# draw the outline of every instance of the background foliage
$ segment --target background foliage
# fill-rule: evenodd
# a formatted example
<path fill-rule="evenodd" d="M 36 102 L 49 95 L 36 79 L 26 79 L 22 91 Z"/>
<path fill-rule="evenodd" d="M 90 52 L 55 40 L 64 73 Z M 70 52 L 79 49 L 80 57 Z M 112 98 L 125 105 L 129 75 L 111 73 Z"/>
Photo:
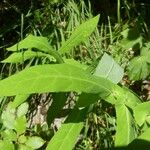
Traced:
<path fill-rule="evenodd" d="M 49 0 L 39 1 L 30 0 L 22 1 L 2 0 L 0 3 L 0 69 L 1 73 L 0 90 L 0 149 L 53 149 L 75 149 L 79 150 L 88 149 L 111 149 L 115 147 L 117 149 L 140 149 L 144 147 L 148 150 L 150 140 L 149 135 L 150 115 L 149 107 L 150 81 L 149 83 L 150 69 L 150 45 L 149 41 L 150 31 L 149 13 L 150 2 L 147 0 L 103 0 L 99 1 L 81 0 L 80 1 L 74 0 L 69 1 L 57 0 Z"/>

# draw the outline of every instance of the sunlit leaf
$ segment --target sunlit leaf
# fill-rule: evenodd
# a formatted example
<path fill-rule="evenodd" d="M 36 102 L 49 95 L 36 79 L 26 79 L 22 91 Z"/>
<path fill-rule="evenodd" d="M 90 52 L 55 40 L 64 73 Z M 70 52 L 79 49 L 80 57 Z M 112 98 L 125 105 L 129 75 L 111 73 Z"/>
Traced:
<path fill-rule="evenodd" d="M 123 76 L 124 72 L 122 68 L 118 65 L 112 57 L 105 53 L 101 59 L 94 73 L 94 75 L 101 76 L 110 80 L 115 83 L 116 83 L 120 82 Z"/>
<path fill-rule="evenodd" d="M 12 142 L 5 140 L 0 140 L 0 149 L 3 150 L 15 150 L 15 148 Z"/>
<path fill-rule="evenodd" d="M 57 132 L 54 136 L 50 141 L 46 149 L 47 150 L 62 150 L 66 149 L 64 150 L 69 150 L 73 149 L 74 146 L 77 140 L 79 134 L 84 125 L 84 122 L 83 122 L 86 115 L 87 110 L 85 109 L 80 110 L 76 109 L 74 109 L 72 113 L 69 116 L 67 120 Z"/>
<path fill-rule="evenodd" d="M 51 49 L 52 49 L 49 43 L 48 42 L 47 38 L 45 37 L 38 36 L 28 35 L 25 39 L 16 44 L 11 47 L 7 48 L 8 51 L 18 51 L 22 49 L 27 49 L 36 48 L 43 51 L 48 52 L 50 48 Z"/>
<path fill-rule="evenodd" d="M 1 132 L 1 136 L 3 137 L 3 140 L 12 141 L 16 141 L 17 140 L 17 136 L 15 131 L 13 130 L 6 130 L 8 129 L 4 130 L 5 131 Z"/>
<path fill-rule="evenodd" d="M 115 146 L 117 147 L 122 146 L 126 146 L 130 143 L 135 139 L 136 135 L 134 127 L 134 122 L 133 117 L 129 109 L 124 105 L 122 105 L 118 106 L 120 105 L 116 106 L 117 123 L 117 126 L 115 138 Z"/>
<path fill-rule="evenodd" d="M 101 77 L 96 77 L 89 74 L 84 70 L 75 66 L 70 65 L 66 64 L 58 64 L 60 65 L 54 64 L 56 65 L 41 65 L 32 67 L 25 69 L 17 74 L 16 74 L 5 79 L 0 81 L 0 96 L 8 96 L 22 94 L 38 93 L 49 92 L 63 92 L 74 91 L 78 92 L 95 93 L 99 93 L 101 97 L 110 95 L 113 84 L 107 80 Z"/>
<path fill-rule="evenodd" d="M 47 37 L 37 36 L 30 35 L 28 36 L 23 40 L 16 44 L 11 47 L 7 48 L 8 51 L 18 51 L 18 52 L 23 49 L 31 49 L 36 48 L 38 50 L 48 53 L 54 57 L 57 61 L 62 62 L 63 62 L 62 58 L 60 57 L 58 52 L 51 47 L 49 43 L 47 38 L 45 38 Z M 14 53 L 13 57 L 17 57 L 17 58 L 18 60 L 18 56 L 16 56 Z M 39 53 L 39 55 L 44 55 L 41 53 Z M 28 56 L 29 58 L 29 55 L 27 55 L 26 54 L 26 59 L 27 57 Z"/>
<path fill-rule="evenodd" d="M 64 53 L 69 52 L 73 48 L 82 42 L 89 37 L 92 32 L 93 32 L 97 25 L 99 19 L 99 15 L 89 20 L 82 24 L 78 27 L 76 29 L 72 34 L 70 38 L 64 42 L 62 46 L 59 50 L 60 53 Z"/>
<path fill-rule="evenodd" d="M 0 62 L 5 63 L 22 63 L 27 60 L 30 59 L 38 57 L 45 57 L 51 58 L 51 61 L 52 59 L 50 56 L 50 55 L 40 52 L 36 52 L 28 50 L 29 51 L 21 52 L 15 52 L 9 56 L 9 57 L 2 61 Z"/>
<path fill-rule="evenodd" d="M 148 118 L 150 117 L 150 102 L 145 102 L 143 103 L 142 103 L 136 106 L 134 110 L 134 116 L 136 121 L 139 126 L 141 126 L 143 123 L 144 125 L 144 123 L 147 119 Z"/>
<path fill-rule="evenodd" d="M 27 141 L 25 143 L 26 145 L 34 149 L 37 149 L 41 147 L 45 142 L 41 137 L 33 136 L 32 137 L 28 137 Z"/>
<path fill-rule="evenodd" d="M 17 111 L 17 115 L 18 117 L 26 115 L 26 114 L 28 110 L 29 106 L 27 102 L 26 102 L 22 104 L 18 107 Z"/>
<path fill-rule="evenodd" d="M 20 116 L 22 117 L 19 117 L 15 119 L 14 128 L 18 135 L 19 135 L 25 132 L 26 128 L 26 123 L 27 121 L 25 116 Z"/>

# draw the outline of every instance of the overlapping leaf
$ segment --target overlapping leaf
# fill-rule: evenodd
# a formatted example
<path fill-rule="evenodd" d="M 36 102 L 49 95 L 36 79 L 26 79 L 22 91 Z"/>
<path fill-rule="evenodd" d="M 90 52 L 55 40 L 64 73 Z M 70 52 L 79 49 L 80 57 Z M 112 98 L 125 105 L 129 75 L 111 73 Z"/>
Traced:
<path fill-rule="evenodd" d="M 96 70 L 94 74 L 94 75 L 101 76 L 110 80 L 115 83 L 121 82 L 119 81 L 122 79 L 124 72 L 122 68 L 114 61 L 114 59 L 107 54 L 105 53 L 101 59 L 97 67 L 96 66 Z"/>
<path fill-rule="evenodd" d="M 28 35 L 25 39 L 16 44 L 11 47 L 7 48 L 8 51 L 18 51 L 22 49 L 27 49 L 36 48 L 43 51 L 48 52 L 49 52 L 50 49 L 52 49 L 48 42 L 47 38 L 40 36 L 38 36 Z"/>
<path fill-rule="evenodd" d="M 134 127 L 134 124 L 133 117 L 129 109 L 124 105 L 122 105 L 118 106 L 120 105 L 116 106 L 117 122 L 117 130 L 115 138 L 115 146 L 117 147 L 122 146 L 126 146 L 135 139 L 136 135 Z"/>
<path fill-rule="evenodd" d="M 135 119 L 138 125 L 141 126 L 144 124 L 144 121 L 145 123 L 150 116 L 150 102 L 145 102 L 143 103 L 142 103 L 136 106 L 134 110 L 134 113 Z"/>
<path fill-rule="evenodd" d="M 29 51 L 21 52 L 15 52 L 9 56 L 9 57 L 2 61 L 2 63 L 21 63 L 29 59 L 31 59 L 37 57 L 47 57 L 52 59 L 53 58 L 49 55 L 41 52 L 36 52 L 28 50 Z"/>
<path fill-rule="evenodd" d="M 1 81 L 0 82 L 0 96 L 8 96 L 22 94 L 38 93 L 47 92 L 63 92 L 74 91 L 78 92 L 95 93 L 99 93 L 101 97 L 102 96 L 106 96 L 106 95 L 110 94 L 113 84 L 107 80 L 103 78 L 97 77 L 95 77 L 89 74 L 84 70 L 75 66 L 70 65 L 66 64 L 61 64 L 57 65 L 41 65 L 32 67 L 25 69 L 17 74 L 9 77 Z"/>
<path fill-rule="evenodd" d="M 14 51 L 14 52 L 18 51 L 18 52 L 23 49 L 31 49 L 36 48 L 38 50 L 48 53 L 54 57 L 57 61 L 62 62 L 63 62 L 62 58 L 60 57 L 58 52 L 55 50 L 53 50 L 53 49 L 50 45 L 47 38 L 46 37 L 38 36 L 28 35 L 30 36 L 28 36 L 23 40 L 16 44 L 11 47 L 7 48 L 8 51 Z M 28 56 L 29 58 L 29 53 Z M 16 55 L 15 56 L 16 58 Z"/>
<path fill-rule="evenodd" d="M 67 119 L 67 120 L 62 126 L 51 140 L 48 145 L 46 149 L 47 150 L 52 150 L 50 149 L 54 150 L 56 149 L 57 150 L 71 150 L 74 146 L 76 142 L 78 136 L 80 132 L 83 127 L 84 123 L 83 122 L 87 112 L 86 108 L 81 110 L 75 109 L 74 109 L 72 113 L 71 113 Z"/>

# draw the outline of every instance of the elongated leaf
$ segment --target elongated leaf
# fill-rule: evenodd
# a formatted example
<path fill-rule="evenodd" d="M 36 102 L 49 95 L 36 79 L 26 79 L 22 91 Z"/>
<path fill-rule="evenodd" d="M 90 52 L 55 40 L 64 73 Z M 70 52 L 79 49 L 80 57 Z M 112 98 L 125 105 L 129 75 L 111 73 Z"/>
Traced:
<path fill-rule="evenodd" d="M 62 63 L 63 61 L 58 52 L 54 50 L 53 49 L 49 44 L 47 38 L 40 36 L 36 36 L 30 35 L 28 36 L 23 40 L 16 44 L 11 47 L 7 48 L 8 51 L 20 51 L 22 49 L 30 49 L 35 48 L 41 51 L 48 53 L 53 56 L 56 60 Z"/>
<path fill-rule="evenodd" d="M 9 57 L 2 61 L 2 63 L 21 63 L 29 59 L 31 59 L 37 57 L 48 57 L 52 59 L 52 57 L 50 57 L 50 55 L 40 52 L 36 52 L 28 50 L 29 51 L 21 52 L 15 52 L 9 56 Z"/>
<path fill-rule="evenodd" d="M 115 140 L 115 146 L 117 147 L 122 146 L 126 146 L 135 139 L 136 136 L 134 127 L 134 123 L 132 115 L 128 108 L 124 105 L 122 105 L 118 106 L 120 105 L 116 106 L 117 122 L 117 128 Z"/>
<path fill-rule="evenodd" d="M 107 54 L 105 53 L 101 59 L 97 67 L 96 66 L 96 70 L 94 74 L 95 75 L 104 77 L 112 81 L 112 82 L 116 83 L 120 82 L 123 76 L 124 72 L 122 68 L 114 61 L 114 59 Z"/>
<path fill-rule="evenodd" d="M 62 150 L 66 149 L 64 150 L 69 150 L 73 149 L 74 146 L 77 140 L 77 138 L 79 134 L 80 133 L 82 128 L 83 128 L 84 124 L 83 122 L 86 115 L 87 110 L 86 109 L 86 108 L 81 110 L 75 109 L 74 109 L 72 113 L 71 113 L 67 119 L 67 120 L 58 131 L 51 140 L 48 145 L 46 149 L 47 150 Z"/>
<path fill-rule="evenodd" d="M 89 37 L 92 32 L 93 32 L 97 25 L 99 19 L 99 15 L 89 20 L 82 24 L 78 27 L 76 29 L 72 34 L 70 38 L 65 42 L 64 42 L 62 46 L 59 50 L 60 53 L 64 53 L 68 52 L 73 48 L 82 42 L 88 37 Z"/>
<path fill-rule="evenodd" d="M 138 56 L 140 57 L 136 57 L 132 60 L 131 61 L 128 67 L 128 74 L 131 80 L 139 80 L 144 79 L 148 76 L 150 72 L 149 69 L 149 64 L 148 66 L 146 59 L 147 61 L 147 56 Z"/>
<path fill-rule="evenodd" d="M 51 49 L 52 49 L 48 42 L 47 38 L 39 36 L 36 36 L 30 35 L 28 36 L 23 40 L 16 44 L 11 47 L 7 48 L 8 51 L 18 51 L 22 49 L 27 49 L 36 48 L 43 51 L 48 52 L 50 48 Z"/>
<path fill-rule="evenodd" d="M 106 96 L 110 94 L 112 86 L 114 86 L 112 83 L 107 80 L 103 78 L 93 76 L 89 74 L 84 70 L 75 66 L 64 64 L 59 64 L 54 65 L 41 65 L 32 67 L 25 69 L 17 74 L 16 74 L 5 79 L 0 81 L 0 96 L 6 96 L 24 94 L 36 93 L 49 92 L 63 92 L 74 91 L 78 92 L 95 93 L 99 93 L 101 97 L 102 96 Z"/>
<path fill-rule="evenodd" d="M 148 118 L 150 117 L 150 102 L 146 102 L 142 103 L 136 106 L 134 110 L 134 113 L 135 119 L 139 126 L 142 126 L 147 119 Z"/>

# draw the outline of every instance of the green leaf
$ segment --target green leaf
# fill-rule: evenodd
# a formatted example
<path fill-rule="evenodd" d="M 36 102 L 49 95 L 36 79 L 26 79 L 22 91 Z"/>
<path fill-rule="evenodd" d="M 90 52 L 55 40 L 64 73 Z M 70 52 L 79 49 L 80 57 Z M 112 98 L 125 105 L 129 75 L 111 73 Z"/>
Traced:
<path fill-rule="evenodd" d="M 124 72 L 122 68 L 116 63 L 112 57 L 110 57 L 106 52 L 101 59 L 97 67 L 96 68 L 94 75 L 99 76 L 105 77 L 106 78 L 110 80 L 115 83 L 116 83 L 120 82 L 123 76 Z"/>
<path fill-rule="evenodd" d="M 20 117 L 26 115 L 26 114 L 28 110 L 29 106 L 27 102 L 26 102 L 22 104 L 18 107 L 17 112 L 17 116 Z"/>
<path fill-rule="evenodd" d="M 8 129 L 14 129 L 14 124 L 16 115 L 15 117 L 15 114 L 16 110 L 15 109 L 11 107 L 11 103 L 10 102 L 7 106 L 7 108 L 2 112 L 2 116 L 1 116 L 4 127 L 6 127 Z"/>
<path fill-rule="evenodd" d="M 51 124 L 60 112 L 63 107 L 64 106 L 67 99 L 66 93 L 54 93 L 53 96 L 53 101 L 51 105 L 48 110 L 47 115 L 47 122 L 50 127 Z"/>
<path fill-rule="evenodd" d="M 26 101 L 29 96 L 30 95 L 19 95 L 15 96 L 15 97 L 12 103 L 11 104 L 12 108 L 16 108 L 20 105 L 25 101 Z"/>
<path fill-rule="evenodd" d="M 35 48 L 44 52 L 48 53 L 54 57 L 57 61 L 62 63 L 63 61 L 61 57 L 57 51 L 53 50 L 53 48 L 49 45 L 48 40 L 46 37 L 38 36 L 28 35 L 30 36 L 28 36 L 23 40 L 16 44 L 11 47 L 7 48 L 8 51 L 20 51 L 22 49 L 30 49 Z M 40 55 L 42 55 L 41 52 Z"/>
<path fill-rule="evenodd" d="M 9 57 L 2 61 L 0 62 L 5 63 L 22 63 L 27 60 L 30 59 L 37 57 L 47 57 L 51 58 L 52 61 L 52 59 L 50 55 L 40 52 L 38 52 L 27 50 L 29 51 L 21 52 L 15 52 L 9 56 Z"/>
<path fill-rule="evenodd" d="M 129 65 L 128 68 L 128 74 L 131 80 L 139 80 L 144 79 L 148 76 L 150 72 L 149 69 L 150 69 L 149 66 L 146 61 L 147 57 L 145 56 L 138 56 L 140 57 L 136 57 L 131 60 Z"/>
<path fill-rule="evenodd" d="M 88 66 L 84 64 L 81 64 L 80 62 L 73 59 L 64 59 L 64 62 L 67 64 L 73 65 L 77 67 L 79 67 L 85 70 L 89 67 Z"/>
<path fill-rule="evenodd" d="M 27 121 L 25 116 L 21 116 L 21 117 L 16 118 L 14 125 L 14 129 L 15 129 L 18 135 L 19 135 L 25 132 L 26 128 L 26 123 Z"/>
<path fill-rule="evenodd" d="M 36 150 L 23 144 L 19 144 L 19 150 Z"/>
<path fill-rule="evenodd" d="M 138 138 L 139 139 L 145 140 L 150 142 L 150 128 L 149 128 L 145 131 L 143 131 L 145 132 L 141 134 Z"/>
<path fill-rule="evenodd" d="M 24 144 L 27 140 L 28 137 L 23 134 L 18 137 L 18 141 L 21 145 L 21 143 Z"/>
<path fill-rule="evenodd" d="M 131 113 L 129 109 L 124 105 L 119 105 L 117 106 L 116 107 L 117 122 L 117 126 L 115 140 L 115 147 L 124 146 L 126 146 L 135 139 L 136 136 L 134 126 L 134 121 Z"/>
<path fill-rule="evenodd" d="M 115 104 L 116 106 L 119 105 L 125 105 L 130 108 L 132 109 L 136 107 L 134 106 L 136 106 L 141 103 L 141 101 L 133 92 L 128 89 L 124 87 L 122 87 L 122 88 L 118 86 L 114 86 L 112 89 L 112 94 L 109 95 L 109 96 L 105 98 L 106 101 L 112 104 Z"/>
<path fill-rule="evenodd" d="M 0 81 L 0 96 L 9 96 L 23 94 L 37 93 L 50 92 L 63 92 L 74 91 L 79 92 L 94 93 L 98 93 L 101 95 L 100 96 L 104 97 L 110 94 L 112 86 L 114 86 L 112 83 L 105 79 L 101 77 L 97 77 L 93 76 L 82 69 L 75 66 L 70 65 L 66 64 L 56 64 L 54 65 L 41 65 L 32 67 L 25 69 L 17 74 L 11 76 L 5 79 Z"/>
<path fill-rule="evenodd" d="M 2 136 L 3 140 L 12 141 L 16 141 L 17 140 L 17 136 L 14 130 L 9 130 L 5 129 L 2 133 L 1 131 L 1 138 Z"/>
<path fill-rule="evenodd" d="M 70 38 L 65 42 L 63 43 L 61 48 L 59 50 L 60 53 L 66 53 L 68 52 L 73 48 L 85 40 L 89 37 L 96 27 L 99 19 L 99 15 L 89 20 L 82 24 L 78 27 L 76 29 L 72 34 Z"/>
<path fill-rule="evenodd" d="M 150 115 L 150 102 L 146 102 L 142 103 L 136 106 L 134 110 L 134 116 L 136 121 L 139 126 L 142 126 L 147 119 L 149 119 Z"/>
<path fill-rule="evenodd" d="M 25 143 L 26 145 L 34 149 L 37 149 L 41 147 L 41 145 L 42 147 L 45 142 L 42 138 L 35 136 L 31 137 L 28 137 L 27 141 Z"/>
<path fill-rule="evenodd" d="M 146 150 L 148 150 L 150 146 L 150 128 L 147 128 L 147 130 L 143 132 L 140 136 L 137 137 L 139 138 L 137 138 L 132 142 L 129 144 L 129 148 L 127 149 L 132 150 L 136 150 L 134 149 L 139 150 L 143 150 L 141 149 Z"/>
<path fill-rule="evenodd" d="M 15 150 L 13 143 L 9 141 L 5 140 L 1 141 L 3 140 L 0 140 L 0 149 L 3 150 Z"/>
<path fill-rule="evenodd" d="M 47 146 L 46 150 L 69 150 L 73 149 L 74 146 L 77 140 L 77 138 L 82 129 L 84 125 L 84 122 L 83 122 L 87 112 L 87 109 L 77 110 L 79 109 L 74 109 L 67 119 L 67 120 L 56 133 L 50 141 Z"/>
<path fill-rule="evenodd" d="M 16 44 L 11 47 L 10 47 L 5 50 L 12 51 L 20 51 L 22 49 L 27 49 L 36 48 L 43 51 L 48 52 L 49 52 L 49 49 L 52 49 L 48 42 L 47 38 L 40 36 L 38 36 L 28 35 L 25 39 Z"/>

